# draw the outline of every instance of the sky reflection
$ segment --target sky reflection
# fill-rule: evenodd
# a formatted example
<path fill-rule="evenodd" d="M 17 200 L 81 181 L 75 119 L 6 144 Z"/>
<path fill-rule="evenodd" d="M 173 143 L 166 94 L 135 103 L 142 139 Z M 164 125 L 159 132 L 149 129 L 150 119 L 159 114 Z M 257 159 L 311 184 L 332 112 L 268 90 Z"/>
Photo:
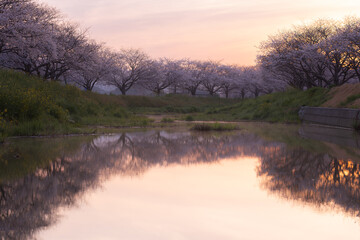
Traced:
<path fill-rule="evenodd" d="M 345 157 L 340 153 L 352 148 L 338 146 L 342 151 L 329 152 L 326 143 L 302 139 L 283 131 L 290 143 L 296 142 L 296 146 L 276 141 L 268 141 L 248 132 L 219 135 L 182 132 L 148 131 L 96 137 L 49 139 L 17 139 L 7 148 L 0 150 L 0 238 L 30 239 L 34 236 L 44 239 L 290 239 L 335 239 L 340 236 L 352 239 L 360 233 L 359 209 L 360 189 L 360 171 L 359 156 L 355 150 Z M 7 164 L 14 161 L 14 156 L 18 156 L 15 165 Z M 27 170 L 18 172 L 19 165 Z"/>
<path fill-rule="evenodd" d="M 260 189 L 254 169 L 258 158 L 241 158 L 224 160 L 219 164 L 209 165 L 175 166 L 166 168 L 160 167 L 154 168 L 139 178 L 130 178 L 114 177 L 101 189 L 92 194 L 81 207 L 70 212 L 64 211 L 64 219 L 57 225 L 48 231 L 43 232 L 40 239 L 141 239 L 267 239 L 287 239 L 357 239 L 360 233 L 360 224 L 341 214 L 325 213 L 319 213 L 312 208 L 293 204 L 285 200 L 270 196 Z"/>
<path fill-rule="evenodd" d="M 154 57 L 163 57 L 180 58 L 187 57 L 199 59 L 209 59 L 222 60 L 226 63 L 244 64 L 246 65 L 253 64 L 256 56 L 257 47 L 261 41 L 266 40 L 268 35 L 293 25 L 320 18 L 341 18 L 347 15 L 356 15 L 360 5 L 360 1 L 346 0 L 342 1 L 308 0 L 301 1 L 273 0 L 269 1 L 263 0 L 248 1 L 240 0 L 227 0 L 223 1 L 211 0 L 186 0 L 182 1 L 168 0 L 124 0 L 120 1 L 112 0 L 80 0 L 76 1 L 68 0 L 41 0 L 50 5 L 59 8 L 65 15 L 87 27 L 91 27 L 91 34 L 95 39 L 108 43 L 112 48 L 129 47 L 141 48 Z"/>

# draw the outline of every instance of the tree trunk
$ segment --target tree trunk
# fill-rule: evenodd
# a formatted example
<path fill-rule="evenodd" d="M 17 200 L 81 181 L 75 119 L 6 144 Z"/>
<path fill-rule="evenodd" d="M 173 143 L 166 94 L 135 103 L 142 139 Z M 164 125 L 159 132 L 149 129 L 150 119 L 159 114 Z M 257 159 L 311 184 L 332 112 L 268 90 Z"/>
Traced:
<path fill-rule="evenodd" d="M 194 96 L 196 95 L 196 89 L 192 89 L 191 91 L 191 95 Z"/>
<path fill-rule="evenodd" d="M 241 97 L 243 101 L 245 97 L 245 91 L 243 90 L 241 90 Z"/>
<path fill-rule="evenodd" d="M 120 88 L 118 89 L 122 92 L 121 93 L 123 96 L 126 95 L 126 90 L 122 88 Z"/>

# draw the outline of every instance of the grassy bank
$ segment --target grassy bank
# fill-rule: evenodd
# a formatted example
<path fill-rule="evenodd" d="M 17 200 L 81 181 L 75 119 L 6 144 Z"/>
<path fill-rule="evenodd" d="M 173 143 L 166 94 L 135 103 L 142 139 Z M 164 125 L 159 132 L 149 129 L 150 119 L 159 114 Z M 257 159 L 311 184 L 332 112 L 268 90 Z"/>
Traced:
<path fill-rule="evenodd" d="M 192 121 L 198 120 L 209 121 L 240 121 L 244 120 L 289 123 L 299 123 L 298 110 L 303 106 L 320 106 L 331 97 L 328 89 L 320 88 L 313 88 L 307 91 L 303 91 L 292 89 L 285 92 L 275 93 L 262 96 L 255 99 L 247 99 L 243 100 L 237 99 L 201 98 L 188 96 L 170 95 L 159 97 L 148 97 L 128 96 L 120 97 L 126 109 L 136 114 L 153 114 L 170 115 L 177 120 Z"/>
<path fill-rule="evenodd" d="M 72 86 L 64 86 L 56 82 L 45 82 L 41 79 L 12 71 L 0 70 L 0 132 L 2 136 L 14 136 L 45 135 L 75 133 L 80 133 L 85 130 L 84 126 L 100 125 L 123 126 L 145 126 L 150 122 L 147 118 L 135 115 L 125 109 L 122 103 L 121 99 L 111 96 L 106 96 L 82 91 Z"/>
<path fill-rule="evenodd" d="M 246 99 L 230 106 L 217 108 L 198 115 L 195 119 L 200 120 L 231 121 L 247 120 L 264 121 L 272 122 L 293 123 L 299 122 L 298 112 L 301 106 L 319 106 L 325 102 L 329 98 L 328 93 L 329 90 L 321 88 L 313 88 L 307 91 L 291 90 L 284 92 L 275 93 L 262 96 L 255 99 Z"/>
<path fill-rule="evenodd" d="M 156 97 L 142 96 L 118 96 L 119 100 L 123 105 L 125 107 L 130 111 L 137 114 L 191 114 L 196 114 L 208 111 L 212 109 L 220 107 L 225 107 L 236 103 L 239 101 L 236 99 L 227 99 L 215 97 L 194 97 L 186 95 L 178 95 L 170 94 L 163 96 Z"/>
<path fill-rule="evenodd" d="M 92 132 L 98 126 L 125 127 L 145 127 L 151 125 L 151 120 L 144 116 L 148 114 L 173 114 L 177 115 L 190 114 L 198 114 L 207 111 L 216 107 L 224 107 L 230 104 L 234 104 L 237 100 L 232 100 L 216 98 L 195 98 L 190 96 L 176 95 L 170 95 L 158 97 L 138 96 L 116 96 L 104 95 L 91 92 L 82 91 L 75 87 L 54 82 L 45 81 L 36 77 L 9 70 L 0 70 L 0 143 L 4 138 L 4 136 L 18 136 L 51 135 L 75 133 Z"/>
<path fill-rule="evenodd" d="M 250 120 L 276 122 L 299 122 L 298 111 L 302 105 L 319 106 L 329 99 L 330 95 L 326 89 L 315 88 L 307 91 L 290 90 L 286 92 L 270 94 L 253 99 L 242 100 L 238 99 L 203 98 L 179 95 L 169 95 L 157 97 L 139 96 L 112 96 L 82 91 L 75 87 L 67 85 L 62 85 L 56 82 L 45 82 L 41 79 L 16 72 L 7 70 L 0 70 L 0 141 L 6 136 L 52 135 L 61 134 L 91 132 L 95 131 L 98 126 L 125 127 L 137 126 L 142 127 L 155 125 L 145 115 L 161 115 L 161 124 L 170 124 L 175 120 L 194 121 L 192 120 L 233 121 Z"/>

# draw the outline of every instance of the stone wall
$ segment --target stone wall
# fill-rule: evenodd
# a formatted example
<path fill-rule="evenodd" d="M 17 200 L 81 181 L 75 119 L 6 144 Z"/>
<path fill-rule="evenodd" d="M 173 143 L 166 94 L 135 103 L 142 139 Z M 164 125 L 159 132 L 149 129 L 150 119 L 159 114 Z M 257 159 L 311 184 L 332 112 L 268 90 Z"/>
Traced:
<path fill-rule="evenodd" d="M 304 122 L 312 123 L 324 125 L 341 127 L 348 128 L 353 128 L 360 125 L 360 109 L 333 108 L 308 107 L 302 107 L 299 112 L 300 119 Z"/>

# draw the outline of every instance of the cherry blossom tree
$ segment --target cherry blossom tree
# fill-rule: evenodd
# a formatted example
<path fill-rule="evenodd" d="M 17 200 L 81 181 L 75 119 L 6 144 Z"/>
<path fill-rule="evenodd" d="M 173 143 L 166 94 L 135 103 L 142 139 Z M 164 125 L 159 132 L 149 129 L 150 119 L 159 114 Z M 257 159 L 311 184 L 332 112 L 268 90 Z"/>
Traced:
<path fill-rule="evenodd" d="M 74 24 L 70 23 L 63 23 L 63 24 L 56 26 L 55 38 L 56 42 L 56 47 L 57 49 L 56 54 L 48 54 L 49 57 L 43 61 L 41 70 L 41 74 L 45 79 L 60 80 L 66 71 L 75 70 L 81 68 L 81 65 L 85 63 L 90 59 L 92 54 L 96 52 L 98 48 L 94 43 L 89 42 L 85 31 L 79 30 L 78 26 Z"/>
<path fill-rule="evenodd" d="M 115 63 L 114 62 L 113 54 L 108 50 L 94 43 L 94 45 L 90 45 L 89 48 L 98 48 L 98 51 L 94 51 L 92 55 L 90 55 L 88 60 L 82 64 L 79 68 L 71 72 L 70 79 L 71 77 L 71 81 L 88 91 L 92 91 L 95 85 L 100 83 L 104 83 L 109 77 L 111 75 L 112 67 Z"/>
<path fill-rule="evenodd" d="M 80 30 L 77 25 L 64 21 L 57 10 L 30 0 L 8 0 L 0 2 L 0 65 L 5 67 L 23 71 L 31 74 L 35 74 L 45 79 L 57 80 L 62 79 L 64 74 L 70 70 L 75 70 L 84 69 L 83 65 L 91 65 L 96 48 L 90 47 L 92 41 L 88 39 L 85 32 Z M 88 60 L 89 64 L 82 64 Z"/>
<path fill-rule="evenodd" d="M 246 82 L 247 86 L 247 89 L 255 98 L 259 96 L 263 91 L 263 87 L 262 80 L 260 76 L 259 71 L 256 67 L 244 67 L 243 69 L 242 76 L 241 76 L 243 81 Z"/>
<path fill-rule="evenodd" d="M 330 37 L 336 33 L 335 23 L 332 21 L 319 20 L 310 25 L 307 25 L 296 27 L 292 30 L 281 33 L 275 36 L 271 36 L 267 41 L 262 43 L 260 47 L 261 54 L 257 58 L 260 66 L 291 86 L 300 89 L 309 88 L 317 85 L 316 80 L 321 81 L 325 79 L 326 65 L 323 60 L 324 56 L 318 50 L 317 44 Z"/>
<path fill-rule="evenodd" d="M 154 70 L 149 67 L 154 63 L 150 59 L 148 55 L 140 50 L 136 49 L 123 49 L 119 52 L 114 54 L 114 58 L 115 60 L 111 70 L 109 76 L 106 80 L 106 84 L 117 87 L 121 91 L 122 95 L 126 95 L 126 92 L 134 86 L 134 84 L 139 83 L 139 81 L 145 81 L 154 74 Z"/>
<path fill-rule="evenodd" d="M 209 94 L 210 96 L 214 96 L 216 94 L 222 89 L 223 85 L 222 82 L 223 84 L 224 75 L 221 74 L 223 66 L 218 62 L 211 61 L 207 61 L 202 63 L 203 72 L 202 76 L 203 80 L 202 81 L 202 85 L 206 90 Z"/>
<path fill-rule="evenodd" d="M 59 20 L 59 14 L 57 10 L 44 5 L 38 4 L 32 1 L 6 1 L 5 4 L 0 5 L 0 48 L 1 60 L 0 64 L 3 66 L 21 70 L 30 74 L 35 73 L 39 74 L 42 60 L 47 58 L 49 53 L 53 55 L 57 54 L 56 44 L 54 38 L 53 30 Z"/>
<path fill-rule="evenodd" d="M 241 70 L 239 67 L 235 66 L 233 66 L 223 65 L 220 71 L 220 73 L 223 77 L 221 81 L 222 91 L 226 98 L 229 98 L 230 94 L 235 90 L 239 89 L 241 83 L 240 80 L 240 76 Z"/>
<path fill-rule="evenodd" d="M 325 78 L 324 81 L 329 85 L 333 85 L 337 86 L 345 83 L 355 77 L 355 73 L 352 69 L 349 63 L 352 57 L 351 52 L 348 51 L 348 44 L 346 40 L 342 35 L 337 35 L 325 40 L 318 44 L 319 50 L 318 50 L 323 56 L 323 60 L 329 77 Z"/>
<path fill-rule="evenodd" d="M 354 17 L 348 17 L 344 19 L 343 27 L 338 31 L 337 42 L 342 45 L 342 49 L 343 55 L 345 54 L 347 61 L 348 66 L 351 68 L 360 83 L 360 18 Z"/>
<path fill-rule="evenodd" d="M 143 79 L 140 84 L 145 88 L 153 92 L 158 96 L 164 90 L 168 88 L 172 85 L 178 85 L 183 77 L 183 73 L 179 64 L 179 61 L 174 61 L 164 58 L 156 61 L 153 61 L 150 65 L 149 73 L 148 77 Z"/>
<path fill-rule="evenodd" d="M 184 89 L 194 96 L 195 95 L 197 90 L 203 81 L 205 72 L 206 65 L 201 62 L 202 61 L 188 60 L 183 60 L 181 64 L 182 69 L 183 67 L 184 73 L 184 79 L 182 87 Z"/>

